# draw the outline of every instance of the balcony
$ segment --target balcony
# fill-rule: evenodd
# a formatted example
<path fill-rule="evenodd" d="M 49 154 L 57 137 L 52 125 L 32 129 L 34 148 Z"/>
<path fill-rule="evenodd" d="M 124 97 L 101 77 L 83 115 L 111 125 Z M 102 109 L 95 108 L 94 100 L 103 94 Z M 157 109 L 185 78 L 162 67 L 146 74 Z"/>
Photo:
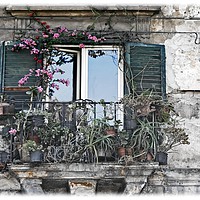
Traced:
<path fill-rule="evenodd" d="M 160 191 L 160 186 L 153 182 L 155 177 L 157 182 L 157 169 L 160 175 L 160 164 L 163 171 L 163 168 L 168 169 L 166 156 L 164 161 L 159 159 L 159 151 L 164 150 L 163 154 L 175 146 L 182 144 L 189 144 L 188 138 L 183 129 L 175 127 L 175 119 L 172 123 L 171 113 L 173 109 L 170 104 L 163 103 L 160 100 L 156 101 L 148 96 L 141 95 L 136 97 L 126 96 L 119 102 L 96 102 L 89 100 L 78 100 L 74 102 L 21 102 L 17 101 L 8 103 L 1 103 L 0 112 L 0 124 L 1 128 L 0 137 L 0 172 L 5 172 L 9 170 L 19 181 L 21 185 L 15 180 L 12 190 L 17 190 L 19 193 L 36 194 L 50 193 L 59 189 L 62 185 L 62 192 L 70 194 L 78 194 L 79 191 L 93 194 L 97 194 L 105 191 L 126 194 L 140 194 L 146 187 L 156 187 L 155 191 Z M 7 181 L 7 177 L 3 179 L 4 183 Z M 120 153 L 119 149 L 123 149 L 122 154 Z M 160 192 L 164 194 L 164 189 Z"/>
<path fill-rule="evenodd" d="M 82 163 L 113 162 L 120 162 L 120 159 L 127 153 L 125 152 L 120 156 L 118 150 L 121 146 L 125 147 L 128 143 L 129 136 L 128 131 L 125 131 L 123 124 L 123 110 L 122 105 L 118 102 L 94 102 L 90 100 L 78 100 L 74 102 L 22 102 L 18 101 L 12 102 L 12 108 L 15 107 L 15 112 L 12 110 L 9 114 L 9 109 L 5 106 L 0 116 L 0 120 L 2 128 L 1 138 L 2 138 L 7 147 L 2 157 L 2 161 L 14 163 L 38 162 L 53 163 L 67 162 L 71 163 L 75 162 Z M 32 160 L 31 159 L 36 150 L 42 154 Z M 130 154 L 130 149 L 126 152 Z"/>
<path fill-rule="evenodd" d="M 188 136 L 182 128 L 177 127 L 172 105 L 165 102 L 152 100 L 147 96 L 138 96 L 137 99 L 130 96 L 123 99 L 119 102 L 106 102 L 103 100 L 96 102 L 89 100 L 78 100 L 74 102 L 27 102 L 29 101 L 22 102 L 16 101 L 9 104 L 1 104 L 0 116 L 1 130 L 0 147 L 0 163 L 4 162 L 19 163 L 19 164 L 32 162 L 39 163 L 90 163 L 109 162 L 121 164 L 140 162 L 158 161 L 162 164 L 166 164 L 167 158 L 162 161 L 158 160 L 157 154 L 160 150 L 163 155 L 175 146 L 183 144 L 189 144 Z"/>

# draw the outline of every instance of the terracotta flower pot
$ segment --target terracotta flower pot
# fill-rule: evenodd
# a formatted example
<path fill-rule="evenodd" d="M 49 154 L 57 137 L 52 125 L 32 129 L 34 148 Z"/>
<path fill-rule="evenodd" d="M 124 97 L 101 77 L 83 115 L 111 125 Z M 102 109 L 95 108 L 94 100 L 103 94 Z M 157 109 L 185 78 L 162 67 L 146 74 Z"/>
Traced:
<path fill-rule="evenodd" d="M 105 130 L 105 134 L 108 135 L 115 136 L 116 134 L 116 130 L 113 128 L 111 127 Z"/>
<path fill-rule="evenodd" d="M 119 157 L 125 156 L 126 155 L 126 151 L 125 147 L 119 147 L 118 149 L 118 153 Z"/>
<path fill-rule="evenodd" d="M 29 140 L 33 140 L 34 141 L 38 144 L 40 143 L 40 137 L 37 135 L 32 135 L 30 134 L 28 138 Z"/>
<path fill-rule="evenodd" d="M 146 159 L 148 161 L 152 161 L 153 159 L 153 155 L 149 152 L 147 152 Z"/>

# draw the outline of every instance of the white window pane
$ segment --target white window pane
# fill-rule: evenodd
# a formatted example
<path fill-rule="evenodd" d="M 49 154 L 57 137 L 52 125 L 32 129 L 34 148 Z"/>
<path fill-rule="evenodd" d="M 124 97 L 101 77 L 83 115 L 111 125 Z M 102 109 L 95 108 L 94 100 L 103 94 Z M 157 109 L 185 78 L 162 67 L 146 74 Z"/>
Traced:
<path fill-rule="evenodd" d="M 118 98 L 118 68 L 117 59 L 118 61 L 117 51 L 108 50 L 104 50 L 102 51 L 106 54 L 99 56 L 95 58 L 90 56 L 88 58 L 88 98 L 93 100 L 98 101 L 103 98 L 105 101 L 116 101 Z M 95 50 L 96 53 L 99 50 Z"/>
<path fill-rule="evenodd" d="M 64 74 L 59 73 L 55 73 L 54 75 L 54 79 L 68 79 L 69 81 L 69 86 L 67 86 L 64 84 L 56 82 L 59 86 L 59 90 L 56 90 L 54 87 L 53 99 L 55 99 L 62 102 L 63 101 L 72 101 L 73 95 L 73 62 L 69 62 L 69 63 L 64 64 L 60 66 L 57 67 L 65 72 Z M 65 55 L 66 58 L 70 56 L 69 55 Z"/>

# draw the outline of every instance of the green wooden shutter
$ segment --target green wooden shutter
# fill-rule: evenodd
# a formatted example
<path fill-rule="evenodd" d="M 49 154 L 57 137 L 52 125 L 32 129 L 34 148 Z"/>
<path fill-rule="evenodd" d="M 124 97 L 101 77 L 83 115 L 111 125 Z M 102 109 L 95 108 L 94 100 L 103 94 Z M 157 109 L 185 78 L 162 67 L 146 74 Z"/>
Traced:
<path fill-rule="evenodd" d="M 126 70 L 126 74 L 130 82 L 128 83 L 131 88 L 131 82 L 134 83 L 134 91 L 138 94 L 148 89 L 153 90 L 154 94 L 163 96 L 163 98 L 165 98 L 166 92 L 166 87 L 165 64 L 165 55 L 164 46 L 162 45 L 157 45 L 139 44 L 129 43 L 126 48 L 126 55 L 127 61 Z M 127 86 L 125 90 L 126 95 L 128 92 Z"/>
<path fill-rule="evenodd" d="M 3 76 L 4 62 L 4 51 L 3 46 L 4 48 L 4 41 L 0 46 L 0 92 L 2 95 L 3 91 L 3 80 L 4 74 Z"/>
<path fill-rule="evenodd" d="M 36 78 L 31 76 L 28 82 L 25 86 L 26 87 L 18 87 L 18 82 L 25 74 L 29 73 L 29 69 L 34 68 L 35 70 L 36 66 L 36 63 L 33 58 L 33 55 L 31 55 L 29 50 L 23 50 L 19 52 L 13 52 L 12 50 L 13 44 L 5 45 L 4 43 L 1 48 L 1 56 L 2 54 L 1 63 L 1 89 L 4 94 L 6 94 L 9 99 L 13 99 L 17 101 L 22 101 L 31 99 L 29 98 L 31 97 L 27 95 L 26 92 L 27 91 L 29 86 L 31 86 L 35 85 Z"/>

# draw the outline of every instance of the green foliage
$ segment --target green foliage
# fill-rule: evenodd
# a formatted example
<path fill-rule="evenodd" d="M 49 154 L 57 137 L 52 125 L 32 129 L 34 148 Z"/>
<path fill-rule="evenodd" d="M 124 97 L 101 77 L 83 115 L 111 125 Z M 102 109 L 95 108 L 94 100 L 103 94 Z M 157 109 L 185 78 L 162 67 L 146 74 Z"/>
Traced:
<path fill-rule="evenodd" d="M 148 121 L 148 119 L 146 118 L 142 120 L 138 119 L 137 119 L 139 124 L 138 124 L 137 128 L 133 131 L 131 138 L 131 145 L 135 152 L 135 154 L 139 154 L 142 152 L 148 152 L 149 149 L 153 149 L 156 153 L 159 142 L 158 144 L 158 134 L 157 130 L 158 128 L 155 123 Z"/>
<path fill-rule="evenodd" d="M 38 145 L 35 141 L 31 140 L 27 140 L 23 145 L 23 147 L 26 151 L 30 152 L 31 151 L 42 150 L 43 149 L 42 145 Z"/>

